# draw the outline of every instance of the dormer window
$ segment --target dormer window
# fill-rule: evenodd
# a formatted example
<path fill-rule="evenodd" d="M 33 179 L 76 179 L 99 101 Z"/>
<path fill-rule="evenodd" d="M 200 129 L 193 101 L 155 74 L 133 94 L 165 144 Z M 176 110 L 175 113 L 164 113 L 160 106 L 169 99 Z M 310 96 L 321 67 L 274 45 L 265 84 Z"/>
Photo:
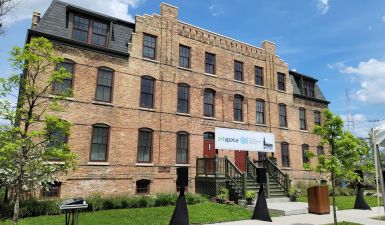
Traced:
<path fill-rule="evenodd" d="M 75 40 L 86 43 L 105 47 L 107 43 L 107 37 L 108 25 L 105 23 L 92 19 L 83 17 L 78 15 L 74 15 L 73 26 L 72 38 Z"/>
<path fill-rule="evenodd" d="M 303 79 L 302 86 L 302 92 L 304 96 L 313 98 L 315 97 L 314 90 L 315 83 L 313 81 L 309 80 Z"/>

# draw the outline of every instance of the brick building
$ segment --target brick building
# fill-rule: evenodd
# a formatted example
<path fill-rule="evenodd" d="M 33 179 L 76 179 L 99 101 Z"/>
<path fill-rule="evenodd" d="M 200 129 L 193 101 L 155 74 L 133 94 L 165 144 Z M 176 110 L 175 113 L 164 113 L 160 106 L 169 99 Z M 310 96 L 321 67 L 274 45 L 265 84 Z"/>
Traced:
<path fill-rule="evenodd" d="M 54 0 L 42 17 L 36 12 L 33 17 L 32 27 L 28 32 L 28 39 L 38 36 L 46 37 L 54 43 L 56 51 L 66 59 L 62 66 L 73 73 L 73 78 L 54 85 L 52 95 L 59 95 L 67 89 L 72 89 L 73 97 L 68 99 L 68 109 L 59 116 L 74 124 L 70 135 L 67 139 L 71 150 L 78 155 L 78 169 L 61 178 L 56 188 L 60 197 L 85 196 L 95 192 L 105 194 L 170 192 L 176 189 L 176 167 L 189 167 L 189 191 L 195 191 L 196 187 L 198 158 L 225 157 L 242 172 L 247 170 L 248 162 L 264 159 L 266 154 L 254 152 L 215 150 L 214 141 L 214 127 L 220 127 L 274 133 L 276 141 L 276 150 L 273 155 L 281 172 L 288 174 L 292 180 L 317 178 L 316 174 L 303 170 L 303 162 L 307 160 L 303 153 L 306 149 L 321 154 L 323 150 L 318 144 L 320 139 L 312 133 L 314 124 L 321 123 L 321 113 L 328 105 L 314 78 L 289 70 L 288 64 L 275 54 L 275 43 L 264 41 L 259 48 L 178 20 L 178 9 L 172 5 L 161 4 L 160 14 L 137 16 L 134 23 L 124 21 L 66 3 Z"/>

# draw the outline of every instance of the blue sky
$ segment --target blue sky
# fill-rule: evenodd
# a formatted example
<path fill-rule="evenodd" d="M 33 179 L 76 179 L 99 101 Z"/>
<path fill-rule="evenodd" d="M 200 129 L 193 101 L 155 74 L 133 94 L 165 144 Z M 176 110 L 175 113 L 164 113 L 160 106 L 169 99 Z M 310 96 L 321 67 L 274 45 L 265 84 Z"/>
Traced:
<path fill-rule="evenodd" d="M 355 126 L 350 126 L 353 132 L 360 136 L 365 136 L 371 128 L 385 122 L 374 123 L 366 121 L 385 118 L 385 75 L 385 1 L 381 0 L 361 1 L 363 0 L 273 0 L 165 0 L 165 2 L 179 7 L 179 19 L 186 22 L 257 46 L 264 40 L 269 40 L 277 43 L 277 54 L 289 64 L 289 68 L 313 76 L 319 80 L 319 84 L 327 99 L 331 101 L 330 108 L 333 112 L 340 115 L 345 119 L 347 113 L 345 89 L 349 89 L 350 103 L 350 120 L 355 120 Z M 22 46 L 25 40 L 26 31 L 30 25 L 33 10 L 45 11 L 50 2 L 49 0 L 22 0 L 19 8 L 15 10 L 11 16 L 5 19 L 8 26 L 6 35 L 0 38 L 0 76 L 7 76 L 9 72 L 8 53 L 13 45 Z M 65 0 L 91 9 L 128 20 L 133 20 L 136 15 L 159 13 L 160 0 Z"/>

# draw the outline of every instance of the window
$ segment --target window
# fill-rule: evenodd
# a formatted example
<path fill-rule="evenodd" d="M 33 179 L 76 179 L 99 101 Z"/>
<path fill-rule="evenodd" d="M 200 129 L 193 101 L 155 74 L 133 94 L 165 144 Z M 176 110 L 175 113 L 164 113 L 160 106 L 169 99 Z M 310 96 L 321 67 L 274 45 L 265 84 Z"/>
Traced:
<path fill-rule="evenodd" d="M 188 113 L 189 111 L 189 86 L 186 84 L 178 84 L 178 99 L 177 108 L 178 112 L 183 113 Z"/>
<path fill-rule="evenodd" d="M 47 147 L 49 147 L 56 148 L 61 146 L 66 143 L 67 143 L 68 139 L 68 138 L 67 134 L 63 133 L 63 131 L 57 129 L 55 130 L 49 130 L 47 131 L 48 135 L 48 142 Z"/>
<path fill-rule="evenodd" d="M 106 46 L 107 43 L 108 25 L 105 23 L 76 15 L 74 17 L 73 23 L 73 27 L 72 38 L 75 40 L 86 43 L 101 46 Z"/>
<path fill-rule="evenodd" d="M 240 95 L 235 95 L 234 98 L 233 103 L 234 117 L 234 121 L 243 121 L 243 97 Z"/>
<path fill-rule="evenodd" d="M 300 129 L 302 130 L 306 130 L 306 110 L 304 108 L 300 108 L 299 111 L 299 115 Z"/>
<path fill-rule="evenodd" d="M 282 167 L 290 167 L 290 163 L 289 150 L 289 144 L 286 142 L 282 142 L 281 145 L 281 151 L 282 163 Z"/>
<path fill-rule="evenodd" d="M 258 152 L 258 160 L 261 161 L 266 160 L 267 156 L 266 152 Z"/>
<path fill-rule="evenodd" d="M 148 163 L 152 161 L 152 140 L 153 132 L 151 129 L 143 128 L 139 130 L 138 149 L 137 158 L 137 162 L 141 162 Z"/>
<path fill-rule="evenodd" d="M 177 146 L 176 159 L 176 163 L 183 164 L 184 164 L 188 163 L 188 159 L 189 139 L 189 134 L 185 132 L 178 132 L 177 135 Z"/>
<path fill-rule="evenodd" d="M 285 91 L 286 91 L 285 78 L 285 74 L 281 73 L 277 73 L 278 79 L 278 90 Z"/>
<path fill-rule="evenodd" d="M 90 160 L 93 161 L 107 161 L 107 156 L 109 137 L 109 131 L 110 127 L 107 125 L 102 124 L 98 124 L 93 126 L 92 137 L 92 143 Z"/>
<path fill-rule="evenodd" d="M 216 55 L 211 53 L 206 52 L 205 55 L 205 73 L 214 74 L 215 74 L 215 70 L 216 70 L 215 66 L 216 62 Z"/>
<path fill-rule="evenodd" d="M 153 59 L 153 61 L 156 57 L 156 41 L 157 37 L 152 35 L 146 34 L 144 34 L 143 39 L 143 57 L 146 58 Z"/>
<path fill-rule="evenodd" d="M 98 71 L 97 85 L 95 101 L 111 102 L 112 100 L 112 95 L 113 75 L 113 71 L 109 69 L 103 68 L 99 68 Z"/>
<path fill-rule="evenodd" d="M 56 182 L 56 181 L 53 183 L 46 183 L 42 185 L 41 194 L 42 197 L 45 198 L 59 198 L 60 196 L 60 194 L 61 182 Z"/>
<path fill-rule="evenodd" d="M 154 78 L 145 76 L 141 78 L 141 88 L 140 103 L 140 107 L 147 108 L 153 108 L 154 106 Z"/>
<path fill-rule="evenodd" d="M 261 99 L 258 99 L 256 102 L 256 120 L 257 124 L 265 124 L 265 101 Z"/>
<path fill-rule="evenodd" d="M 215 113 L 214 107 L 215 99 L 215 91 L 211 89 L 205 89 L 204 94 L 204 116 L 209 117 L 214 117 Z"/>
<path fill-rule="evenodd" d="M 145 179 L 136 181 L 136 194 L 149 194 L 150 192 L 150 181 L 148 180 L 143 180 Z"/>
<path fill-rule="evenodd" d="M 315 97 L 314 92 L 314 88 L 315 84 L 314 82 L 309 80 L 303 79 L 302 84 L 302 94 L 305 96 L 313 98 Z"/>
<path fill-rule="evenodd" d="M 319 156 L 320 155 L 324 155 L 324 147 L 322 146 L 317 146 L 317 155 Z"/>
<path fill-rule="evenodd" d="M 263 79 L 263 68 L 261 67 L 255 66 L 255 84 L 261 86 L 265 85 L 264 84 Z"/>
<path fill-rule="evenodd" d="M 306 154 L 307 151 L 309 151 L 309 145 L 305 144 L 303 144 L 302 147 L 302 153 L 303 163 L 309 163 L 310 161 Z"/>
<path fill-rule="evenodd" d="M 314 121 L 315 125 L 321 125 L 321 113 L 318 111 L 314 111 Z"/>
<path fill-rule="evenodd" d="M 69 61 L 65 61 L 58 64 L 57 65 L 56 70 L 63 68 L 69 73 L 72 75 L 72 76 L 64 79 L 61 81 L 63 82 L 55 81 L 53 84 L 52 94 L 57 95 L 62 95 L 69 96 L 73 93 L 71 93 L 72 85 L 72 78 L 73 74 L 74 74 L 74 63 Z"/>
<path fill-rule="evenodd" d="M 284 104 L 279 104 L 279 121 L 280 127 L 287 127 L 287 118 L 286 105 Z"/>
<path fill-rule="evenodd" d="M 191 48 L 187 46 L 181 45 L 179 47 L 179 66 L 182 67 L 186 68 L 190 68 L 190 50 Z"/>
<path fill-rule="evenodd" d="M 243 81 L 243 62 L 237 61 L 235 59 L 234 64 L 234 79 L 239 81 Z"/>
<path fill-rule="evenodd" d="M 204 135 L 204 140 L 215 140 L 215 133 L 211 132 L 205 132 Z"/>

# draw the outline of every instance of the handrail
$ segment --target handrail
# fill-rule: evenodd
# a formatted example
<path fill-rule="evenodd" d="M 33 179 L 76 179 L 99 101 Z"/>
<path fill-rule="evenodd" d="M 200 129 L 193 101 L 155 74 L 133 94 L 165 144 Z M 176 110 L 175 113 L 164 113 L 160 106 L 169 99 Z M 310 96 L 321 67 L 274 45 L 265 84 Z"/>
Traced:
<path fill-rule="evenodd" d="M 284 189 L 286 193 L 288 193 L 290 184 L 289 179 L 289 175 L 284 173 L 284 172 L 277 167 L 270 159 L 266 159 L 265 162 L 265 167 L 269 175 Z"/>
<path fill-rule="evenodd" d="M 247 167 L 247 173 L 248 177 L 252 178 L 257 184 L 257 171 L 258 167 L 256 166 L 254 162 L 253 162 L 249 159 L 248 158 Z"/>
<path fill-rule="evenodd" d="M 226 165 L 225 169 L 226 173 L 226 177 L 230 179 L 232 182 L 237 188 L 240 193 L 244 196 L 245 196 L 245 188 L 246 188 L 244 180 L 246 175 L 239 170 L 229 159 L 225 158 L 226 160 Z"/>

